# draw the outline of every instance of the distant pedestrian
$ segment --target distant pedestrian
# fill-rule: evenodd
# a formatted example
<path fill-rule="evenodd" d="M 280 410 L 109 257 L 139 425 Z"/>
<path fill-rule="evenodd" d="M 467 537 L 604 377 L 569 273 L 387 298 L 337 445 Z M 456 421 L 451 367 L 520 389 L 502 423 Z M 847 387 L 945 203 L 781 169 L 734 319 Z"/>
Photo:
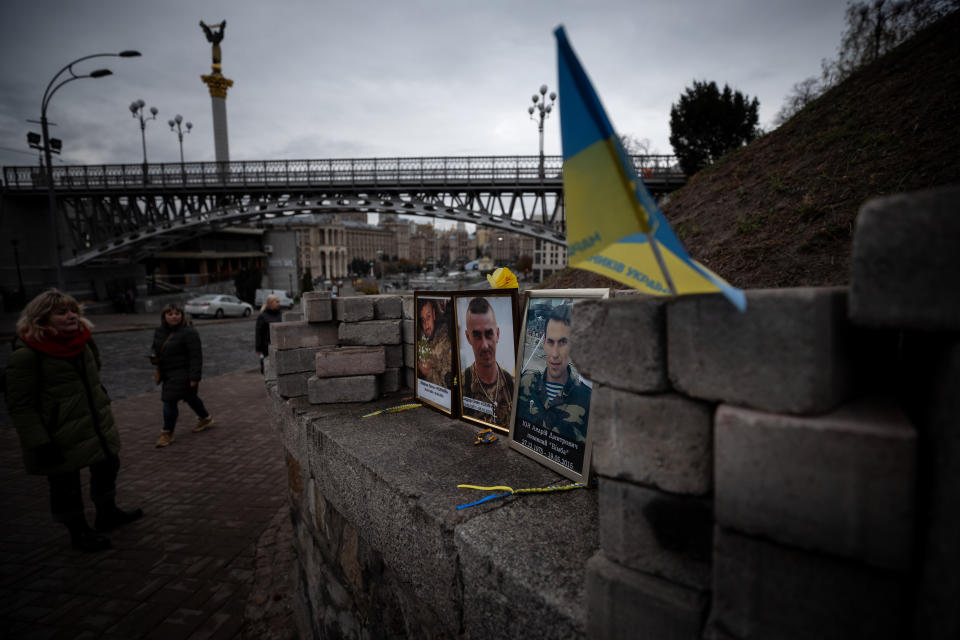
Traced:
<path fill-rule="evenodd" d="M 199 420 L 191 431 L 200 432 L 212 426 L 214 421 L 206 409 L 198 394 L 202 368 L 202 348 L 199 334 L 192 326 L 181 305 L 177 303 L 168 303 L 161 312 L 161 326 L 155 330 L 151 353 L 151 362 L 157 366 L 158 382 L 163 385 L 161 394 L 163 425 L 160 437 L 156 443 L 156 447 L 165 447 L 173 442 L 173 435 L 178 416 L 178 401 L 184 400 L 196 414 Z"/>
<path fill-rule="evenodd" d="M 118 508 L 115 501 L 120 442 L 108 396 L 99 378 L 99 354 L 91 335 L 92 325 L 84 316 L 75 298 L 51 288 L 30 301 L 21 314 L 16 326 L 17 337 L 6 370 L 6 401 L 9 413 L 18 434 L 27 473 L 48 476 L 52 517 L 67 526 L 74 549 L 90 552 L 109 548 L 110 540 L 101 533 L 143 517 L 142 509 L 125 511 Z M 96 507 L 95 530 L 90 528 L 84 516 L 80 471 L 84 467 L 90 468 L 90 496 Z"/>
<path fill-rule="evenodd" d="M 282 313 L 280 309 L 280 300 L 278 296 L 270 293 L 267 298 L 256 321 L 255 334 L 255 345 L 256 351 L 260 359 L 261 373 L 263 373 L 263 360 L 268 356 L 270 341 L 270 324 L 282 321 Z"/>

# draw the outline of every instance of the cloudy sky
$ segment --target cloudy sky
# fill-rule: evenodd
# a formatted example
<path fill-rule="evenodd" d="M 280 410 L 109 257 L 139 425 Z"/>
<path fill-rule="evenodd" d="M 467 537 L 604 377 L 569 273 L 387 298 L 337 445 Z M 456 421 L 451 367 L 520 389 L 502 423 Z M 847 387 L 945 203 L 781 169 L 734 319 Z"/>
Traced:
<path fill-rule="evenodd" d="M 138 97 L 159 109 L 159 119 L 147 123 L 146 142 L 149 162 L 178 162 L 178 141 L 165 122 L 179 112 L 195 126 L 183 143 L 187 162 L 214 159 L 210 97 L 199 76 L 210 72 L 210 47 L 198 23 L 228 21 L 222 47 L 223 74 L 235 81 L 227 100 L 231 160 L 449 155 L 535 155 L 538 151 L 537 125 L 527 115 L 530 97 L 542 83 L 556 88 L 556 48 L 552 30 L 562 23 L 619 133 L 649 139 L 653 151 L 669 154 L 669 109 L 694 79 L 726 83 L 760 101 L 760 124 L 768 126 L 793 84 L 819 72 L 821 59 L 835 57 L 843 27 L 844 0 L 406 0 L 389 2 L 369 0 L 5 0 L 0 29 L 0 165 L 33 164 L 37 158 L 26 146 L 26 132 L 40 128 L 25 121 L 39 118 L 41 98 L 49 80 L 65 64 L 86 54 L 138 49 L 142 58 L 99 58 L 78 64 L 78 74 L 107 66 L 113 76 L 72 82 L 59 90 L 49 105 L 48 119 L 57 124 L 51 135 L 62 139 L 64 164 L 142 162 L 140 127 L 127 106 Z M 560 154 L 558 118 L 547 120 L 545 153 Z"/>

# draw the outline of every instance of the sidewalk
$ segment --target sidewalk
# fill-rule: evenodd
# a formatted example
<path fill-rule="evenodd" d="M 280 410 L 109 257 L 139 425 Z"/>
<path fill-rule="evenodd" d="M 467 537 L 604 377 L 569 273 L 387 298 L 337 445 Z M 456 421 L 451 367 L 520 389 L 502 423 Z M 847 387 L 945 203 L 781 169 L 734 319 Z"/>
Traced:
<path fill-rule="evenodd" d="M 87 555 L 71 549 L 66 529 L 50 520 L 46 478 L 24 473 L 15 431 L 0 428 L 0 634 L 10 638 L 110 638 L 114 639 L 295 638 L 291 608 L 294 568 L 286 494 L 286 471 L 282 450 L 267 420 L 267 395 L 259 372 L 243 372 L 207 379 L 201 385 L 201 396 L 217 423 L 208 432 L 190 433 L 196 417 L 183 403 L 174 444 L 161 450 L 153 445 L 159 433 L 159 392 L 122 399 L 113 403 L 122 443 L 117 503 L 122 507 L 143 507 L 144 519 L 111 532 L 112 549 Z M 88 519 L 92 524 L 94 511 L 86 490 L 88 474 L 83 471 Z"/>

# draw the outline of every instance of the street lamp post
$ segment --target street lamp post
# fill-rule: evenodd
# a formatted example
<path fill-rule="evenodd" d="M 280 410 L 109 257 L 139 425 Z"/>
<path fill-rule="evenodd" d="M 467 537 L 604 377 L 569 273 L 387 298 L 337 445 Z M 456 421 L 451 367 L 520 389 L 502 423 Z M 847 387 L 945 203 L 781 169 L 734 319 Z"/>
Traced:
<path fill-rule="evenodd" d="M 147 155 L 145 140 L 145 132 L 146 122 L 150 120 L 155 120 L 159 110 L 155 107 L 150 107 L 151 118 L 144 118 L 145 101 L 140 99 L 131 103 L 129 108 L 134 118 L 139 118 L 142 139 L 143 157 L 143 182 L 147 183 L 147 172 L 148 168 Z"/>
<path fill-rule="evenodd" d="M 557 96 L 556 92 L 550 92 L 549 96 L 550 102 L 548 105 L 546 101 L 548 88 L 547 85 L 542 85 L 539 89 L 539 94 L 533 94 L 532 99 L 533 105 L 528 107 L 528 112 L 531 120 L 538 121 L 539 139 L 539 170 L 538 174 L 541 179 L 545 178 L 544 159 L 544 120 L 548 117 L 552 110 Z M 538 112 L 538 117 L 534 114 Z"/>
<path fill-rule="evenodd" d="M 183 135 L 184 133 L 181 127 L 183 120 L 182 115 L 177 114 L 173 120 L 169 120 L 168 123 L 172 131 L 176 132 L 178 137 L 180 153 L 181 172 L 183 181 L 186 181 L 183 150 Z M 189 121 L 185 123 L 187 133 L 190 133 L 193 125 Z"/>
<path fill-rule="evenodd" d="M 52 161 L 51 152 L 60 150 L 59 140 L 55 149 L 50 148 L 52 142 L 49 136 L 49 125 L 46 114 L 51 99 L 58 89 L 69 82 L 84 78 L 99 78 L 113 74 L 109 69 L 98 69 L 87 74 L 79 75 L 74 72 L 73 65 L 85 60 L 98 57 L 137 57 L 141 55 L 138 51 L 126 50 L 118 53 L 104 53 L 88 55 L 74 60 L 66 65 L 55 74 L 47 86 L 42 98 L 41 111 L 42 143 L 46 166 L 46 174 L 48 190 L 48 204 L 50 221 L 54 231 L 56 246 L 56 264 L 58 288 L 63 289 L 65 284 L 62 271 L 61 246 L 59 230 L 56 213 L 56 196 L 53 182 Z M 65 72 L 69 72 L 70 76 L 58 82 L 58 80 Z"/>

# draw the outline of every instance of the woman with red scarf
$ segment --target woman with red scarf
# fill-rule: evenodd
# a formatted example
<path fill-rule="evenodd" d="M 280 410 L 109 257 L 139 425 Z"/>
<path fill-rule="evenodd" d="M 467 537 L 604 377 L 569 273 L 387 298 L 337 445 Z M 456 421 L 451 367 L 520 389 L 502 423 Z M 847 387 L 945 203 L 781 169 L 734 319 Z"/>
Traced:
<path fill-rule="evenodd" d="M 115 499 L 120 443 L 110 406 L 110 400 L 99 379 L 99 355 L 91 336 L 92 324 L 84 318 L 75 298 L 51 288 L 33 299 L 22 312 L 16 326 L 17 336 L 6 370 L 7 383 L 6 400 L 9 413 L 18 433 L 27 472 L 48 476 L 51 509 L 54 520 L 64 523 L 69 531 L 73 548 L 84 551 L 96 551 L 110 547 L 110 539 L 101 533 L 143 517 L 142 510 L 125 511 L 118 508 Z M 90 528 L 85 518 L 81 487 L 80 469 L 90 467 L 90 495 L 96 507 L 95 530 Z"/>

